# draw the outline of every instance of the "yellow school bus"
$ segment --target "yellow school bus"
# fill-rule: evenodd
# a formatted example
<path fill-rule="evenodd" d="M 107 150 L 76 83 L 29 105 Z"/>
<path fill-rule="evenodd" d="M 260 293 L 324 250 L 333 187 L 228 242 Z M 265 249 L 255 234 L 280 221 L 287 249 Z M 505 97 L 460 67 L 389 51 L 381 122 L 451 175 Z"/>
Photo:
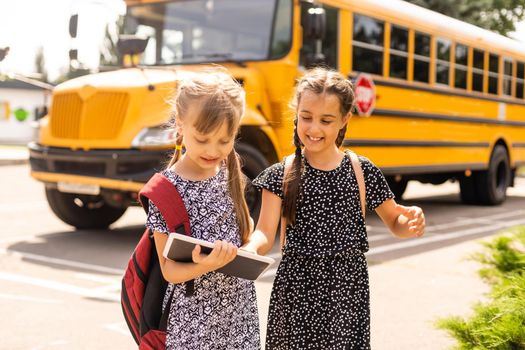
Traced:
<path fill-rule="evenodd" d="M 336 0 L 314 1 L 284 0 L 180 0 L 164 1 L 128 0 L 124 32 L 148 39 L 137 66 L 77 78 L 56 86 L 49 114 L 41 123 L 38 142 L 30 144 L 30 160 L 33 177 L 44 183 L 49 204 L 60 219 L 78 228 L 105 228 L 120 217 L 127 207 L 136 203 L 136 193 L 154 172 L 163 168 L 173 147 L 174 135 L 163 127 L 169 117 L 167 100 L 175 89 L 177 80 L 187 72 L 216 64 L 224 65 L 243 85 L 247 93 L 247 109 L 236 148 L 244 159 L 244 172 L 251 177 L 292 151 L 293 116 L 287 107 L 295 82 L 305 68 L 319 64 L 331 67 L 354 79 L 363 73 L 371 77 L 374 83 L 375 109 L 367 116 L 355 115 L 350 122 L 344 146 L 370 158 L 382 169 L 396 195 L 401 197 L 409 180 L 438 184 L 453 178 L 459 182 L 463 203 L 494 205 L 504 201 L 507 187 L 513 185 L 517 167 L 525 163 L 525 155 L 524 44 L 399 0 Z M 251 209 L 258 209 L 252 193 Z"/>

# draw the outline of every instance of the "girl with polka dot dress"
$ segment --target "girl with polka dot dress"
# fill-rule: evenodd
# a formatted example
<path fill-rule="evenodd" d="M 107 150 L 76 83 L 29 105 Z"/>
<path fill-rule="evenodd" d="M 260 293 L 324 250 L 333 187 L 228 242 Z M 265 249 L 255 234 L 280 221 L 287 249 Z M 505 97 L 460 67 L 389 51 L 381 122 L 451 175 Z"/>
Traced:
<path fill-rule="evenodd" d="M 344 138 L 354 99 L 352 83 L 339 73 L 319 68 L 307 72 L 298 82 L 293 104 L 296 113 L 294 135 L 295 153 L 292 161 L 278 163 L 263 171 L 254 181 L 254 185 L 262 189 L 262 205 L 257 227 L 243 248 L 254 253 L 265 254 L 272 248 L 280 219 L 286 226 L 282 260 L 278 268 L 271 295 L 266 343 L 267 350 L 304 349 L 370 349 L 370 311 L 368 270 L 364 253 L 369 250 L 364 216 L 360 203 L 358 184 L 349 156 L 340 150 Z M 359 157 L 365 183 L 367 208 L 375 211 L 393 234 L 401 238 L 418 237 L 424 234 L 425 222 L 422 210 L 417 207 L 407 207 L 397 204 L 381 171 L 367 158 Z"/>
<path fill-rule="evenodd" d="M 233 148 L 234 142 L 244 110 L 245 100 L 243 88 L 228 75 L 220 70 L 209 73 L 196 73 L 180 82 L 174 101 L 175 128 L 177 132 L 176 149 L 170 164 L 162 173 L 178 189 L 190 218 L 191 236 L 214 243 L 214 248 L 209 255 L 201 254 L 199 245 L 192 252 L 193 263 L 177 262 L 164 258 L 163 252 L 169 233 L 166 223 L 159 209 L 150 201 L 146 226 L 154 232 L 154 238 L 163 276 L 169 283 L 164 299 L 162 311 L 169 305 L 166 345 L 167 350 L 201 349 L 214 350 L 260 349 L 259 323 L 255 288 L 253 281 L 230 276 L 214 271 L 233 260 L 239 248 L 254 228 L 244 196 L 244 178 L 241 172 L 238 155 Z M 181 155 L 182 144 L 184 142 L 185 152 Z"/>

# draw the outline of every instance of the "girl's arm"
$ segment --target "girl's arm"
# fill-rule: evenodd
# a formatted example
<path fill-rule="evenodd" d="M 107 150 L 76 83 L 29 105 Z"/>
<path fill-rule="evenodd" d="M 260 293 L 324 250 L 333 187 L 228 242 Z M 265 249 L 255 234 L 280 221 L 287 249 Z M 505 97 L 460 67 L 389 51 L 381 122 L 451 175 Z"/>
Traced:
<path fill-rule="evenodd" d="M 404 238 L 419 237 L 423 235 L 425 230 L 425 218 L 422 209 L 416 206 L 407 207 L 397 204 L 394 199 L 389 199 L 376 208 L 376 212 L 393 234 L 399 238 Z"/>
<path fill-rule="evenodd" d="M 162 255 L 168 238 L 169 237 L 165 234 L 154 231 L 154 237 L 155 243 L 162 273 L 164 277 L 167 281 L 175 284 L 185 282 L 196 278 L 204 274 L 215 270 L 225 265 L 234 259 L 238 249 L 232 244 L 225 241 L 215 241 L 213 251 L 208 255 L 200 254 L 201 246 L 196 246 L 192 253 L 193 263 L 188 263 L 178 262 L 167 259 Z"/>
<path fill-rule="evenodd" d="M 273 246 L 277 229 L 281 216 L 281 208 L 282 202 L 280 197 L 273 193 L 263 188 L 262 193 L 262 201 L 260 213 L 256 229 L 254 231 L 249 237 L 246 243 L 241 248 L 241 249 L 253 252 L 264 256 Z"/>

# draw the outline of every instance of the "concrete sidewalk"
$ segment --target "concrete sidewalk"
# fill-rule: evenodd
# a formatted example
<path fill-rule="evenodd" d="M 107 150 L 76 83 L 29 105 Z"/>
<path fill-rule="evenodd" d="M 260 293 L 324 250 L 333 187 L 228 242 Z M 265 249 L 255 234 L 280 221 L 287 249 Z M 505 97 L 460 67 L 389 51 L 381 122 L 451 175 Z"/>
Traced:
<path fill-rule="evenodd" d="M 9 165 L 24 164 L 28 162 L 29 152 L 26 146 L 22 145 L 0 145 L 0 166 L 5 165 Z"/>
<path fill-rule="evenodd" d="M 370 277 L 372 320 L 372 350 L 434 350 L 449 349 L 457 343 L 444 331 L 436 329 L 433 324 L 437 318 L 449 316 L 467 316 L 471 314 L 471 307 L 475 302 L 485 300 L 485 293 L 489 292 L 489 287 L 483 283 L 477 272 L 482 266 L 469 258 L 470 254 L 484 250 L 480 240 L 474 240 L 373 266 L 369 267 Z M 493 236 L 482 239 L 490 240 Z"/>

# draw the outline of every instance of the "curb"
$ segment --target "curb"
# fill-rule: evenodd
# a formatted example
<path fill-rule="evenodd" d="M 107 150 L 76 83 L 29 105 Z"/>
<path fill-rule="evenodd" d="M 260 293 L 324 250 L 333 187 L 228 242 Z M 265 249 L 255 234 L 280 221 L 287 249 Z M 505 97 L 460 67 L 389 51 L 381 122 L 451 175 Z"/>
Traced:
<path fill-rule="evenodd" d="M 29 163 L 29 151 L 26 146 L 12 145 L 0 145 L 0 166 L 16 165 L 27 164 Z"/>
<path fill-rule="evenodd" d="M 29 164 L 28 163 L 28 159 L 0 159 L 0 166 L 17 165 Z"/>

